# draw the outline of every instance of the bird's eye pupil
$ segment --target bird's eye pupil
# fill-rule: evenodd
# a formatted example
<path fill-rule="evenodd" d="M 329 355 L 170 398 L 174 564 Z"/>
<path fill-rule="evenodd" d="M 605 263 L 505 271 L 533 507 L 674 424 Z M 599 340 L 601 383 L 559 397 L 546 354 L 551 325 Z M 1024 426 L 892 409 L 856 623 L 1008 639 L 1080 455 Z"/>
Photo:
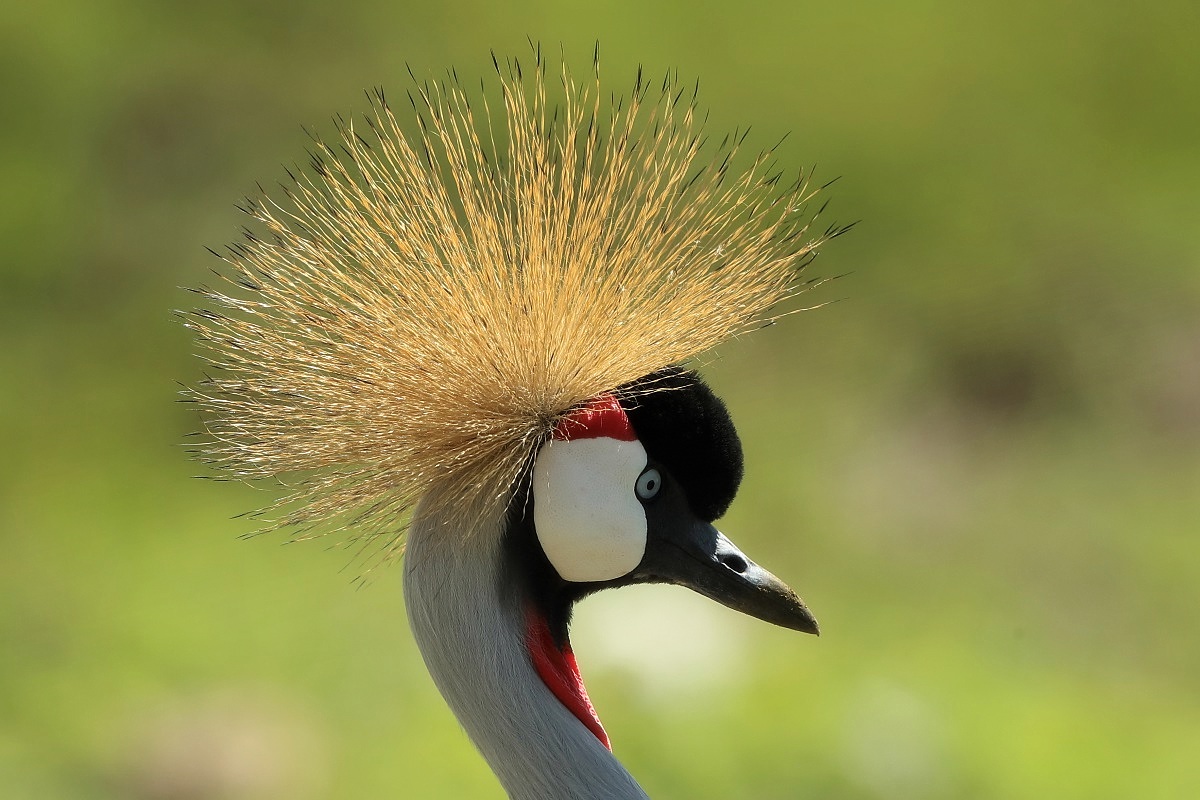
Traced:
<path fill-rule="evenodd" d="M 646 500 L 653 498 L 658 492 L 661 486 L 661 476 L 657 469 L 649 468 L 642 473 L 637 482 L 636 487 L 636 492 L 639 498 Z"/>

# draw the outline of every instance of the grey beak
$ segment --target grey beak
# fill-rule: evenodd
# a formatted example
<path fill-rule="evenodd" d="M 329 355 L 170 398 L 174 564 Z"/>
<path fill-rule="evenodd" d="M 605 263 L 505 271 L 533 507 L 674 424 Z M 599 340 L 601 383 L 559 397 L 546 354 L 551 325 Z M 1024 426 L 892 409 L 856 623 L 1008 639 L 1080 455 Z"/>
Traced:
<path fill-rule="evenodd" d="M 688 525 L 679 527 L 659 539 L 648 549 L 640 569 L 648 580 L 667 582 L 687 587 L 734 610 L 783 627 L 807 633 L 819 634 L 818 623 L 797 594 L 780 579 L 751 560 L 723 534 L 710 523 L 693 518 Z"/>

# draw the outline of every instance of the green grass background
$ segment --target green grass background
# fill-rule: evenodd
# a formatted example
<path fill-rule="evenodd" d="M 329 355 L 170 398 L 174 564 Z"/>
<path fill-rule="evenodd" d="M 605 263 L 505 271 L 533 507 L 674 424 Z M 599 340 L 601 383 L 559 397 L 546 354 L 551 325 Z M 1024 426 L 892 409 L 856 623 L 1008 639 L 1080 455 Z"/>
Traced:
<path fill-rule="evenodd" d="M 834 178 L 832 218 L 864 222 L 824 251 L 812 274 L 848 275 L 808 297 L 834 303 L 722 348 L 706 371 L 735 413 L 748 450 L 748 479 L 723 527 L 756 558 L 797 586 L 824 624 L 820 640 L 770 628 L 667 589 L 641 596 L 635 656 L 620 662 L 605 654 L 628 606 L 602 596 L 585 603 L 575 646 L 618 754 L 656 798 L 1200 798 L 1200 332 L 1200 8 L 1193 2 L 984 2 L 544 3 L 72 2 L 9 4 L 0 15 L 0 798 L 499 798 L 501 792 L 437 696 L 406 630 L 397 569 L 356 592 L 344 551 L 236 537 L 250 526 L 231 517 L 268 499 L 251 488 L 196 480 L 179 443 L 198 422 L 176 399 L 177 383 L 199 377 L 186 332 L 170 317 L 215 262 L 203 250 L 237 237 L 236 200 L 304 154 L 302 123 L 329 132 L 331 114 L 364 110 L 364 86 L 406 87 L 406 71 L 488 73 L 490 49 L 523 55 L 528 34 L 585 65 L 598 39 L 609 86 L 623 90 L 639 65 L 699 78 L 715 132 L 752 123 L 760 145 L 791 131 L 780 160 Z"/>

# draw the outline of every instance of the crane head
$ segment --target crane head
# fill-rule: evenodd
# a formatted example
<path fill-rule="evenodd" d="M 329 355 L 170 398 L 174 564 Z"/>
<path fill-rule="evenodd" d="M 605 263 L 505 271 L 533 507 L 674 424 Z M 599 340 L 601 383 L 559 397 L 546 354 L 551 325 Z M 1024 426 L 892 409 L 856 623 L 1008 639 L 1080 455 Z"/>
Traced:
<path fill-rule="evenodd" d="M 754 562 L 713 524 L 730 506 L 743 476 L 742 448 L 726 407 L 695 373 L 671 366 L 610 393 L 601 394 L 565 415 L 536 457 L 520 503 L 514 504 L 507 539 L 510 555 L 520 573 L 513 583 L 524 588 L 529 606 L 531 656 L 548 687 L 607 745 L 607 740 L 584 691 L 569 647 L 568 626 L 574 602 L 598 590 L 644 583 L 664 583 L 684 586 L 739 612 L 788 628 L 817 635 L 818 623 L 800 598 L 780 579 Z"/>
<path fill-rule="evenodd" d="M 452 69 L 446 80 L 414 81 L 407 108 L 392 109 L 382 89 L 372 92 L 364 116 L 338 119 L 336 141 L 314 140 L 309 169 L 290 174 L 280 197 L 252 196 L 242 206 L 254 224 L 221 253 L 220 285 L 196 289 L 201 306 L 183 315 L 211 369 L 187 395 L 205 415 L 197 454 L 224 477 L 286 485 L 290 490 L 263 511 L 266 529 L 291 529 L 301 538 L 348 530 L 368 560 L 404 558 L 409 617 L 435 681 L 508 787 L 573 762 L 580 777 L 598 749 L 544 693 L 536 677 L 606 745 L 571 652 L 567 631 L 573 604 L 593 591 L 639 583 L 681 584 L 734 609 L 788 628 L 816 634 L 818 624 L 794 592 L 738 549 L 713 524 L 731 504 L 742 477 L 742 449 L 726 408 L 695 374 L 676 366 L 792 312 L 782 305 L 823 282 L 800 275 L 824 243 L 849 229 L 819 222 L 824 208 L 808 170 L 785 175 L 769 148 L 754 154 L 744 132 L 710 138 L 695 92 L 669 73 L 658 86 L 639 70 L 627 98 L 602 86 L 596 59 L 588 76 L 574 77 L 565 62 L 551 70 L 537 47 L 532 70 L 492 56 L 499 84 L 478 99 Z M 567 739 L 586 743 L 555 762 L 546 755 Z M 601 796 L 561 791 L 515 794 L 524 797 Z M 534 739 L 517 763 L 513 739 Z M 516 674 L 537 696 L 513 693 Z M 529 715 L 519 700 L 553 714 Z"/>

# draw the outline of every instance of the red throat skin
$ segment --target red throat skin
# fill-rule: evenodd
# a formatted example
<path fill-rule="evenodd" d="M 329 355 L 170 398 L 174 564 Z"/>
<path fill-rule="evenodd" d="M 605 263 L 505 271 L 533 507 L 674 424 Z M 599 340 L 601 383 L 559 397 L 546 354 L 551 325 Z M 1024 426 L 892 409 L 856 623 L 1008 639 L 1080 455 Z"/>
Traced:
<path fill-rule="evenodd" d="M 534 668 L 544 683 L 561 703 L 590 730 L 607 749 L 611 751 L 610 741 L 588 696 L 574 655 L 568 642 L 560 649 L 550 631 L 545 617 L 535 611 L 528 613 L 526 642 Z"/>

